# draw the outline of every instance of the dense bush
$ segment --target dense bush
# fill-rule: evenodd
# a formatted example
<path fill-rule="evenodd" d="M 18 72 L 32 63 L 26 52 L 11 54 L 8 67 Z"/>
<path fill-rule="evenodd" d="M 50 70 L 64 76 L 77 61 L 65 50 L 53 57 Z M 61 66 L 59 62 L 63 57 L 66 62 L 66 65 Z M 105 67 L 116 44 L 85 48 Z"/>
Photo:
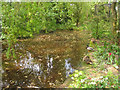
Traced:
<path fill-rule="evenodd" d="M 49 2 L 13 2 L 12 3 L 2 2 L 2 29 L 4 34 L 12 34 L 16 37 L 31 37 L 34 35 L 32 34 L 38 33 L 42 30 L 46 31 L 44 32 L 46 33 L 60 29 L 71 29 L 75 27 L 76 25 L 80 24 L 82 25 L 84 21 L 87 17 L 85 17 L 89 14 L 87 10 L 85 9 L 89 8 L 89 4 L 81 2 L 77 3 L 53 2 L 49 3 Z M 85 6 L 88 5 L 87 7 Z"/>

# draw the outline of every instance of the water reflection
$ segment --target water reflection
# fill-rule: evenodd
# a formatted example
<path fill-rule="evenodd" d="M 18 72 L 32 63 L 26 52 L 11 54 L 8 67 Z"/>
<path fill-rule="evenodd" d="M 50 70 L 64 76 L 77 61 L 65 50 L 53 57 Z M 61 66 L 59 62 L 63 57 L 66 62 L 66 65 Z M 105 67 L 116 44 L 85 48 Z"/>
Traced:
<path fill-rule="evenodd" d="M 55 35 L 53 38 L 45 41 L 44 38 L 42 42 L 42 36 L 39 40 L 39 37 L 34 39 L 27 40 L 23 42 L 20 42 L 15 45 L 16 52 L 19 52 L 23 54 L 25 56 L 19 55 L 18 54 L 18 58 L 15 60 L 13 60 L 13 65 L 10 64 L 6 66 L 3 66 L 11 69 L 10 70 L 3 73 L 3 83 L 12 86 L 21 86 L 25 87 L 32 86 L 44 87 L 45 88 L 54 87 L 57 85 L 62 84 L 69 75 L 69 74 L 73 73 L 76 68 L 80 63 L 80 60 L 84 52 L 85 45 L 83 44 L 84 42 L 74 39 L 73 41 L 72 37 L 74 37 L 73 34 L 68 35 L 68 31 L 66 35 L 63 35 L 63 31 L 60 38 L 57 39 Z M 3 59 L 3 64 L 4 62 L 4 57 Z M 48 36 L 46 35 L 45 35 L 46 37 Z M 74 35 L 76 36 L 78 35 Z M 67 40 L 66 38 L 67 36 Z M 77 38 L 79 37 L 75 37 Z M 14 65 L 15 63 L 15 67 Z M 14 84 L 13 82 L 14 80 Z M 8 66 L 10 67 L 7 67 Z"/>
<path fill-rule="evenodd" d="M 18 62 L 15 60 L 16 66 L 21 66 L 21 69 L 28 69 L 34 72 L 40 72 L 35 74 L 40 75 L 42 75 L 43 71 L 41 70 L 43 70 L 42 63 L 35 63 L 35 59 L 32 57 L 30 52 L 26 51 L 27 56 L 26 54 L 25 58 L 21 59 L 20 62 L 16 63 Z M 66 73 L 66 79 L 69 75 L 69 74 L 73 73 L 75 70 L 76 69 L 73 69 L 70 62 L 68 61 L 71 61 L 71 58 L 67 58 L 69 59 L 65 59 L 65 67 L 66 71 L 65 69 Z M 46 62 L 47 68 L 47 73 L 49 76 L 50 72 L 52 72 L 53 64 L 53 57 L 51 57 L 47 55 L 47 64 Z M 46 78 L 45 75 L 44 78 Z"/>
<path fill-rule="evenodd" d="M 49 75 L 51 71 L 51 70 L 53 67 L 53 58 L 51 57 L 52 58 L 48 57 L 47 62 L 47 67 L 48 65 L 47 72 Z"/>
<path fill-rule="evenodd" d="M 34 60 L 36 60 L 32 57 L 30 52 L 26 51 L 27 56 L 26 54 L 25 58 L 21 59 L 20 62 L 16 63 L 18 62 L 15 60 L 16 66 L 21 66 L 21 69 L 29 69 L 31 71 L 35 72 L 39 72 L 41 76 L 42 72 L 42 66 L 39 62 L 39 65 L 38 63 L 34 63 Z M 38 76 L 38 73 L 37 74 Z"/>
<path fill-rule="evenodd" d="M 70 74 L 74 72 L 76 70 L 71 67 L 71 63 L 69 61 L 72 59 L 70 58 L 66 59 L 65 58 L 65 62 L 66 74 L 66 79 L 69 75 Z"/>

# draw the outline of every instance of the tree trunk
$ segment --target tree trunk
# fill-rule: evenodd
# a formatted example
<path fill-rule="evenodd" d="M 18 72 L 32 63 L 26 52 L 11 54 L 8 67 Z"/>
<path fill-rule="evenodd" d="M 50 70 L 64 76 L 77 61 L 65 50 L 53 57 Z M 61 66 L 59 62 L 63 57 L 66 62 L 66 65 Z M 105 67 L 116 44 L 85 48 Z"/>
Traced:
<path fill-rule="evenodd" d="M 95 12 L 94 10 L 95 16 L 95 21 L 97 25 L 96 28 L 96 39 L 99 39 L 99 20 L 98 11 L 98 7 L 99 6 L 95 5 Z"/>
<path fill-rule="evenodd" d="M 118 43 L 120 46 L 120 0 L 118 3 Z"/>
<path fill-rule="evenodd" d="M 76 24 L 77 28 L 79 24 L 79 19 L 77 19 Z"/>
<path fill-rule="evenodd" d="M 111 7 L 112 13 L 112 27 L 113 39 L 114 41 L 116 39 L 116 35 L 117 25 L 117 17 L 116 4 L 117 3 L 116 0 L 113 1 L 115 2 L 113 2 Z"/>
<path fill-rule="evenodd" d="M 118 30 L 120 30 L 120 0 L 118 3 L 118 24 L 119 22 L 118 26 Z"/>

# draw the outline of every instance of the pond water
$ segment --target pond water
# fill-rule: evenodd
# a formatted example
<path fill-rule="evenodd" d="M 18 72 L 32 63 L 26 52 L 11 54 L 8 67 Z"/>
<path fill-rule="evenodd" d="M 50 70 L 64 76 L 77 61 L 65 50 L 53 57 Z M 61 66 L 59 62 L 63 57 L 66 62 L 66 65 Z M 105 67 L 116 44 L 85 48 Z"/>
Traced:
<path fill-rule="evenodd" d="M 14 47 L 15 47 L 16 59 L 10 58 L 12 59 L 8 59 L 6 58 L 4 52 L 2 57 L 3 61 L 3 70 L 2 74 L 3 80 L 3 87 L 28 87 L 38 87 L 43 88 L 41 87 L 48 88 L 52 87 L 53 88 L 58 86 L 64 82 L 69 76 L 69 74 L 73 73 L 79 65 L 80 68 L 82 65 L 82 58 L 84 55 L 86 51 L 86 45 L 88 41 L 88 36 L 84 32 L 76 31 L 63 31 L 61 32 L 57 32 L 50 34 L 42 34 L 31 39 L 21 40 L 20 40 L 16 43 Z"/>

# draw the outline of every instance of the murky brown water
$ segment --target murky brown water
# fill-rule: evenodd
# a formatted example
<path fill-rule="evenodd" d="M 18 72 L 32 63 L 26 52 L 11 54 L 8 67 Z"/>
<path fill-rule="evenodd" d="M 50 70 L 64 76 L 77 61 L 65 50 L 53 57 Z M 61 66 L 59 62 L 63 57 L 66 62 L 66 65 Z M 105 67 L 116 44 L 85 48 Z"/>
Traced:
<path fill-rule="evenodd" d="M 86 50 L 86 45 L 88 41 L 88 36 L 84 32 L 76 31 L 65 31 L 59 32 L 61 31 L 50 34 L 46 34 L 37 36 L 36 37 L 32 39 L 22 40 L 18 42 L 15 46 L 16 53 L 17 57 L 17 59 L 13 60 L 14 59 L 9 60 L 4 57 L 4 52 L 3 55 L 3 79 L 3 87 L 18 87 L 16 86 L 23 87 L 42 87 L 46 88 L 52 87 L 56 87 L 63 83 L 69 75 L 69 74 L 73 73 L 75 69 L 79 66 L 82 66 L 82 58 Z"/>

